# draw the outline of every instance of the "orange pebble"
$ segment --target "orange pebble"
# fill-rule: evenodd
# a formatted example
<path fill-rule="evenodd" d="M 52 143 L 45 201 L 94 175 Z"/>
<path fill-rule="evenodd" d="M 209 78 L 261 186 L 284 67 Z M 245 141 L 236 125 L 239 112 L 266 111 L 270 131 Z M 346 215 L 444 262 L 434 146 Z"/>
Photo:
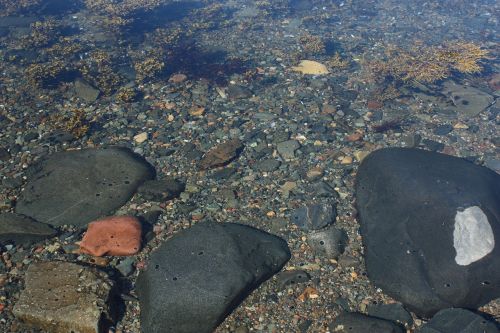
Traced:
<path fill-rule="evenodd" d="M 89 223 L 87 231 L 80 243 L 80 251 L 95 256 L 111 255 L 116 256 L 127 256 L 136 254 L 139 251 L 141 243 L 141 225 L 138 219 L 132 216 L 112 216 Z"/>

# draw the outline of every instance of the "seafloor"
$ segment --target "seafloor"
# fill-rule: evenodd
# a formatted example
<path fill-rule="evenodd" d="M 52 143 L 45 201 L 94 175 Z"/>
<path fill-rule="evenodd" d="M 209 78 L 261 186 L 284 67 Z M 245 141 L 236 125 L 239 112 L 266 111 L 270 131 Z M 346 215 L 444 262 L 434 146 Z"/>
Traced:
<path fill-rule="evenodd" d="M 276 277 L 261 285 L 220 326 L 216 332 L 328 332 L 328 325 L 342 309 L 364 312 L 369 304 L 395 302 L 371 285 L 364 267 L 363 248 L 354 202 L 353 183 L 359 161 L 369 152 L 384 147 L 418 147 L 469 159 L 478 164 L 498 168 L 500 156 L 500 107 L 494 102 L 500 95 L 498 52 L 498 1 L 380 1 L 311 1 L 272 2 L 235 0 L 223 2 L 220 8 L 202 11 L 211 2 L 178 4 L 138 20 L 122 31 L 99 25 L 102 17 L 80 5 L 61 9 L 48 7 L 0 17 L 0 156 L 0 211 L 11 211 L 27 177 L 26 169 L 40 158 L 56 151 L 113 145 L 128 146 L 148 160 L 160 175 L 177 178 L 188 184 L 182 196 L 166 203 L 153 203 L 136 197 L 118 212 L 136 215 L 155 210 L 161 210 L 154 237 L 134 259 L 133 267 L 140 267 L 153 249 L 177 231 L 203 220 L 245 223 L 285 238 L 293 254 L 285 269 L 305 269 L 311 276 L 310 282 L 280 288 Z M 454 42 L 472 42 L 489 52 L 481 61 L 482 73 L 450 72 L 447 78 L 424 84 L 377 77 L 367 63 L 387 56 L 388 47 L 408 49 L 417 45 L 439 45 Z M 60 236 L 30 247 L 3 247 L 0 268 L 0 332 L 32 332 L 16 321 L 11 312 L 23 285 L 23 276 L 30 262 L 58 260 L 91 263 L 91 256 L 71 253 L 82 234 L 69 228 Z M 291 211 L 319 197 L 336 205 L 338 214 L 336 226 L 347 231 L 350 243 L 338 261 L 315 255 L 307 244 L 305 234 L 290 221 Z M 78 42 L 79 51 L 68 51 L 66 71 L 29 72 L 30 65 L 49 63 L 57 52 L 52 41 L 33 42 L 33 22 L 51 17 L 68 30 L 57 34 L 68 38 L 62 49 Z M 200 171 L 197 164 L 201 156 L 212 147 L 235 136 L 241 138 L 245 147 L 241 155 L 223 170 Z M 137 271 L 123 279 L 126 310 L 113 332 L 139 332 L 139 305 L 132 291 Z M 167 48 L 162 69 L 142 74 L 130 59 L 144 60 L 144 54 L 156 55 L 154 28 L 163 27 Z M 491 103 L 474 102 L 470 108 L 465 104 L 456 112 L 450 111 L 446 93 L 453 93 L 468 85 L 489 96 Z M 329 65 L 329 75 L 305 75 L 291 69 L 303 58 Z M 75 89 L 75 67 L 96 72 L 87 79 L 99 95 Z M 294 139 L 301 145 L 287 161 L 280 156 L 276 143 Z M 500 302 L 496 300 L 480 309 L 494 317 L 500 317 Z M 106 52 L 108 59 L 93 61 L 104 68 L 92 68 L 91 54 L 96 51 Z M 115 267 L 120 258 L 108 257 L 95 263 L 103 267 Z M 267 158 L 281 159 L 279 167 L 269 169 L 259 162 Z M 332 192 L 312 186 L 320 181 L 331 185 Z M 121 75 L 113 82 L 105 82 L 110 70 Z M 53 133 L 65 133 L 65 140 L 48 140 Z M 301 297 L 306 287 L 314 287 L 313 297 Z M 410 332 L 424 323 L 417 318 Z M 147 140 L 135 137 L 147 132 Z"/>

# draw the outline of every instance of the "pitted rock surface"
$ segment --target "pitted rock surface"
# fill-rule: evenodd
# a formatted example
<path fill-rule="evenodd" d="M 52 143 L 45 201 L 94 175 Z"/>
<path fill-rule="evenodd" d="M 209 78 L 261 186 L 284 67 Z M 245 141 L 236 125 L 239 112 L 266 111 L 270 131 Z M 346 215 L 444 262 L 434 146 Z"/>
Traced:
<path fill-rule="evenodd" d="M 158 250 L 152 254 L 146 270 L 140 273 L 136 286 L 141 308 L 141 324 L 143 332 L 154 333 L 166 332 L 187 333 L 210 333 L 247 295 L 264 281 L 279 271 L 290 258 L 290 253 L 286 242 L 282 239 L 252 227 L 230 223 L 214 223 L 208 222 L 198 224 L 180 232 L 160 246 Z"/>
<path fill-rule="evenodd" d="M 100 217 L 106 216 L 123 205 L 132 197 L 138 186 L 146 180 L 154 178 L 154 170 L 145 160 L 128 149 L 115 147 L 103 149 L 87 149 L 75 151 L 67 151 L 51 155 L 36 164 L 31 168 L 29 180 L 16 206 L 16 212 L 33 218 L 38 221 L 56 226 L 67 224 L 83 227 L 88 223 Z"/>
<path fill-rule="evenodd" d="M 111 292 L 113 285 L 104 273 L 77 264 L 64 262 L 45 262 L 31 264 L 27 271 L 25 278 L 25 288 L 14 307 L 13 312 L 16 317 L 31 327 L 53 333 L 66 333 L 70 332 L 87 333 L 100 333 L 104 331 L 112 319 L 112 312 L 110 308 Z"/>

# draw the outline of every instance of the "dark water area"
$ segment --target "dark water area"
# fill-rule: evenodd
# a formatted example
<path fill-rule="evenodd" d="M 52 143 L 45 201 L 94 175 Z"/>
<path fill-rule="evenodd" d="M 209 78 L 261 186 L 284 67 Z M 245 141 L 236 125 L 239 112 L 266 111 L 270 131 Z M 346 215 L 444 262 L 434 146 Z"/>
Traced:
<path fill-rule="evenodd" d="M 375 150 L 388 147 L 416 148 L 462 158 L 500 173 L 500 74 L 499 51 L 500 5 L 498 1 L 433 0 L 425 1 L 397 0 L 218 0 L 171 1 L 167 0 L 28 0 L 18 1 L 0 0 L 0 214 L 17 212 L 25 190 L 41 161 L 55 153 L 118 146 L 136 153 L 154 168 L 156 181 L 169 180 L 170 192 L 151 189 L 129 193 L 131 199 L 102 215 L 157 216 L 144 226 L 141 250 L 130 257 L 97 257 L 76 251 L 84 232 L 71 221 L 55 226 L 55 236 L 27 244 L 4 243 L 0 227 L 0 332 L 51 332 L 44 327 L 30 328 L 12 312 L 23 288 L 28 267 L 35 262 L 65 261 L 96 268 L 110 275 L 121 296 L 118 314 L 100 332 L 141 332 L 140 308 L 135 287 L 137 275 L 146 268 L 151 253 L 177 232 L 204 221 L 235 222 L 263 230 L 286 240 L 292 254 L 284 272 L 303 272 L 299 279 L 293 274 L 275 276 L 231 306 L 222 317 L 215 332 L 334 332 L 330 323 L 344 311 L 367 313 L 375 305 L 398 302 L 373 285 L 367 272 L 354 188 L 357 170 L 363 159 Z M 297 226 L 294 219 L 304 207 L 317 204 L 335 206 L 335 226 L 345 232 L 347 243 L 340 253 L 326 255 L 308 242 L 314 233 Z M 493 321 L 500 317 L 500 301 L 496 299 L 476 310 Z M 411 321 L 404 325 L 408 332 L 415 332 L 430 319 L 411 312 Z M 69 189 L 55 183 L 46 196 Z M 70 186 L 82 186 L 76 179 Z M 94 196 L 91 203 L 100 205 Z"/>

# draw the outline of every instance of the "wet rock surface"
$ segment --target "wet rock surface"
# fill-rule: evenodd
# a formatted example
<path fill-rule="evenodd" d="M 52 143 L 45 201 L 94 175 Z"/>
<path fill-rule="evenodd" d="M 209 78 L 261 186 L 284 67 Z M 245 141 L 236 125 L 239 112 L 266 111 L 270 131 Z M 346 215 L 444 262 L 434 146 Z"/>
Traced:
<path fill-rule="evenodd" d="M 392 148 L 375 151 L 364 160 L 358 171 L 356 187 L 356 197 L 366 252 L 367 271 L 372 282 L 403 303 L 410 309 L 421 316 L 430 316 L 442 309 L 450 306 L 476 308 L 500 295 L 499 287 L 500 265 L 498 261 L 500 248 L 494 241 L 500 237 L 499 205 L 500 199 L 500 176 L 487 168 L 477 166 L 462 159 L 421 150 Z"/>
<path fill-rule="evenodd" d="M 497 324 L 483 317 L 468 310 L 456 308 L 454 309 L 444 309 L 435 314 L 433 318 L 419 329 L 417 333 L 495 333 L 500 332 Z"/>
<path fill-rule="evenodd" d="M 104 274 L 83 266 L 71 263 L 59 262 L 32 263 L 25 274 L 25 288 L 14 308 L 13 312 L 16 317 L 32 327 L 56 333 L 78 332 L 85 333 L 101 333 L 109 325 L 112 318 L 112 313 L 110 307 L 111 295 L 113 284 Z"/>
<path fill-rule="evenodd" d="M 34 174 L 34 166 L 54 153 L 122 146 L 154 166 L 160 182 L 153 181 L 111 211 L 75 227 L 69 218 L 56 225 L 57 235 L 30 243 L 0 242 L 0 331 L 19 333 L 48 333 L 52 331 L 26 327 L 12 312 L 23 288 L 27 269 L 34 262 L 64 261 L 106 271 L 116 284 L 123 303 L 117 322 L 108 330 L 116 333 L 141 332 L 140 307 L 136 291 L 136 278 L 149 265 L 150 255 L 175 235 L 199 223 L 236 221 L 279 236 L 287 242 L 291 255 L 281 274 L 267 280 L 245 298 L 217 327 L 214 333 L 326 333 L 330 323 L 344 311 L 372 314 L 372 304 L 383 308 L 377 317 L 400 321 L 405 317 L 396 300 L 372 282 L 365 260 L 366 255 L 354 190 L 359 164 L 372 152 L 385 147 L 410 147 L 442 152 L 498 171 L 500 141 L 498 127 L 500 123 L 498 59 L 498 6 L 491 1 L 432 0 L 425 2 L 388 0 L 352 1 L 296 0 L 256 1 L 174 1 L 164 0 L 96 1 L 24 1 L 0 1 L 0 212 L 14 212 Z M 139 217 L 143 231 L 140 252 L 126 257 L 108 255 L 97 257 L 79 251 L 87 222 L 112 214 Z M 335 223 L 319 228 L 320 241 L 310 242 L 314 230 L 301 228 L 291 218 L 296 210 L 320 202 L 336 203 Z M 322 244 L 332 226 L 348 235 L 342 254 L 329 256 Z M 421 75 L 436 60 L 453 61 L 429 74 L 446 76 L 436 81 L 405 80 L 397 74 Z M 493 320 L 500 318 L 500 297 L 473 310 Z M 83 80 L 94 89 L 87 100 L 75 92 L 75 81 Z M 413 333 L 426 324 L 426 318 L 411 312 L 413 323 L 404 328 Z M 183 191 L 157 185 L 170 178 L 186 185 Z M 459 217 L 460 225 L 471 216 L 483 221 L 476 208 Z M 245 149 L 221 148 L 233 140 L 239 140 Z M 475 258 L 461 252 L 457 259 L 462 263 Z M 421 56 L 429 47 L 440 59 Z M 4 7 L 29 6 L 14 14 Z M 211 155 L 207 169 L 200 168 L 200 161 Z M 442 53 L 451 45 L 466 47 Z M 67 207 L 63 194 L 55 198 Z M 99 208 L 102 197 L 90 204 Z M 460 71 L 482 69 L 480 74 Z M 314 61 L 299 67 L 302 59 Z M 307 66 L 317 74 L 306 74 Z M 422 61 L 413 67 L 408 61 Z M 70 185 L 76 189 L 86 182 Z M 119 16 L 134 7 L 128 16 Z"/>
<path fill-rule="evenodd" d="M 306 206 L 298 208 L 292 213 L 291 218 L 292 222 L 294 223 L 302 229 L 307 230 L 317 230 L 325 227 L 335 222 L 336 214 L 336 208 L 334 204 L 328 203 L 320 203 L 318 204 L 310 204 Z"/>
<path fill-rule="evenodd" d="M 29 244 L 49 238 L 55 235 L 58 232 L 50 226 L 36 221 L 28 217 L 12 213 L 2 213 L 0 216 L 0 244 L 4 245 L 9 243 L 31 245 Z"/>
<path fill-rule="evenodd" d="M 290 257 L 288 246 L 282 239 L 253 228 L 242 225 L 229 223 L 220 224 L 214 223 L 200 223 L 178 234 L 163 244 L 152 255 L 146 270 L 140 274 L 137 283 L 137 291 L 141 305 L 141 323 L 142 331 L 151 333 L 168 331 L 185 332 L 212 332 L 231 310 L 244 299 L 246 295 L 264 281 L 280 270 Z"/>
<path fill-rule="evenodd" d="M 359 313 L 349 313 L 345 312 L 340 314 L 330 326 L 330 328 L 333 332 L 352 333 L 363 333 L 367 332 L 380 333 L 405 333 L 404 329 L 396 324 L 385 320 L 372 317 Z"/>
<path fill-rule="evenodd" d="M 222 143 L 216 146 L 206 153 L 203 158 L 200 162 L 199 165 L 201 169 L 208 169 L 216 167 L 225 165 L 229 163 L 236 158 L 243 148 L 243 145 L 241 141 L 237 139 L 233 139 L 229 141 Z"/>
<path fill-rule="evenodd" d="M 131 198 L 138 186 L 143 182 L 154 177 L 154 172 L 148 163 L 127 149 L 117 148 L 109 148 L 107 149 L 87 149 L 79 151 L 71 151 L 59 153 L 52 155 L 33 166 L 30 178 L 21 197 L 16 206 L 16 212 L 33 218 L 38 221 L 55 226 L 69 224 L 83 227 L 92 220 L 107 214 L 120 207 Z"/>
<path fill-rule="evenodd" d="M 80 252 L 87 253 L 96 256 L 110 255 L 115 256 L 127 256 L 135 254 L 140 250 L 141 244 L 142 229 L 140 221 L 136 217 L 130 216 L 112 216 L 89 223 L 88 228 L 80 244 Z"/>

